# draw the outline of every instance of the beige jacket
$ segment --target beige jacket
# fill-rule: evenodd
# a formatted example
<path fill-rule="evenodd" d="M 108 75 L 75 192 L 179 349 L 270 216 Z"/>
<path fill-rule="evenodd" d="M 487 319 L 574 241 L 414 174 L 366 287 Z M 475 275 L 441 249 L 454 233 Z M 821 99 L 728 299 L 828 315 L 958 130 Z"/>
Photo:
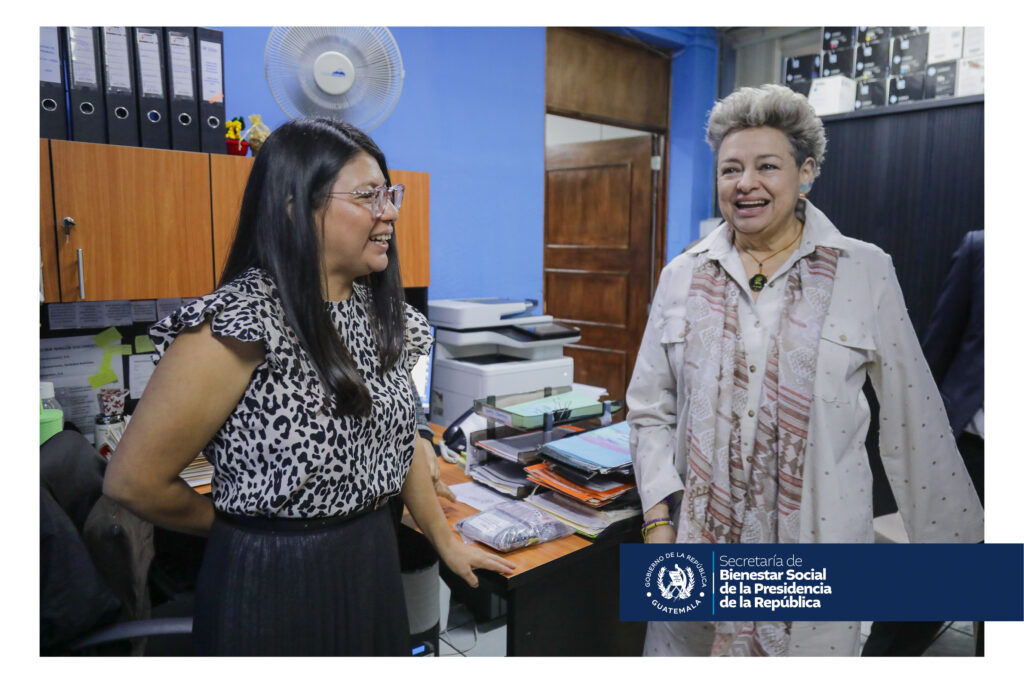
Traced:
<path fill-rule="evenodd" d="M 873 542 L 872 478 L 864 442 L 871 415 L 862 387 L 869 376 L 880 404 L 880 455 L 911 542 L 980 542 L 983 538 L 983 511 L 956 447 L 941 398 L 930 373 L 907 311 L 890 257 L 874 245 L 842 236 L 826 216 L 808 202 L 803 240 L 790 264 L 819 245 L 839 248 L 840 254 L 830 307 L 825 320 L 818 355 L 804 472 L 800 542 Z M 719 260 L 734 279 L 741 283 L 740 318 L 749 320 L 753 305 L 739 259 L 731 243 L 728 228 L 724 224 L 671 262 L 662 273 L 627 396 L 633 462 L 644 510 L 684 487 L 686 462 L 684 431 L 689 400 L 676 366 L 686 357 L 682 342 L 686 301 L 697 254 L 704 252 Z M 803 623 L 794 624 L 793 654 L 855 654 L 859 629 L 849 629 L 849 622 Z M 751 391 L 751 407 L 756 409 L 759 396 Z M 785 276 L 785 265 L 771 280 Z"/>

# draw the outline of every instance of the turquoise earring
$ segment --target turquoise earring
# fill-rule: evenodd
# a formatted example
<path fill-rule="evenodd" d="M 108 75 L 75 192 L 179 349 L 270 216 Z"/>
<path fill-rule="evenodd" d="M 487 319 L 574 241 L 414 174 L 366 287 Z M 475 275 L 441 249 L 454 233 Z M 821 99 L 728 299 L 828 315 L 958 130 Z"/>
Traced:
<path fill-rule="evenodd" d="M 801 185 L 800 190 L 801 195 L 804 195 L 811 190 L 811 184 L 805 184 Z"/>

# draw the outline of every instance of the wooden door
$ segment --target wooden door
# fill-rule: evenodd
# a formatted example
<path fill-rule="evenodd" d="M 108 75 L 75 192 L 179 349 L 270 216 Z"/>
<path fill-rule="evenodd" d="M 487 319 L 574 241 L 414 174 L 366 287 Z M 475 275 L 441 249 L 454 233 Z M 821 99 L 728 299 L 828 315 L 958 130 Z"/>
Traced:
<path fill-rule="evenodd" d="M 209 155 L 196 153 L 52 140 L 51 147 L 62 301 L 196 297 L 213 290 L 213 271 Z M 67 240 L 60 221 L 69 216 L 76 222 Z M 84 277 L 84 297 L 79 290 L 80 267 Z"/>
<path fill-rule="evenodd" d="M 652 201 L 651 135 L 621 139 L 551 146 L 546 149 L 545 190 L 544 305 L 546 313 L 583 331 L 580 342 L 565 347 L 565 353 L 574 359 L 574 381 L 607 388 L 610 399 L 623 399 L 646 323 L 650 289 Z"/>

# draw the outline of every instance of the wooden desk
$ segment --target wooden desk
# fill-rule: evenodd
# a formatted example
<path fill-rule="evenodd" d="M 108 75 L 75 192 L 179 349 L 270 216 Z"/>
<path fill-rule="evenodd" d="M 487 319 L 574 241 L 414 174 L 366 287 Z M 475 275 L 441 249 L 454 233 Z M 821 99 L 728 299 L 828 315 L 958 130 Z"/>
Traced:
<path fill-rule="evenodd" d="M 645 623 L 619 621 L 619 545 L 624 542 L 641 542 L 639 530 L 635 529 L 594 543 L 577 535 L 502 554 L 517 565 L 514 573 L 507 576 L 484 570 L 477 570 L 481 590 L 501 596 L 507 603 L 507 656 L 640 656 L 642 652 Z M 465 504 L 439 499 L 450 526 L 479 511 Z M 472 481 L 457 466 L 441 461 L 442 480 L 449 485 Z M 449 583 L 462 582 L 441 563 L 441 573 Z M 416 526 L 407 512 L 402 521 L 412 529 Z M 209 491 L 210 485 L 195 488 L 201 493 Z"/>
<path fill-rule="evenodd" d="M 577 535 L 502 554 L 517 565 L 515 572 L 508 577 L 489 571 L 477 569 L 481 589 L 503 596 L 507 603 L 507 656 L 592 656 L 599 655 L 638 656 L 642 654 L 645 623 L 619 621 L 619 544 L 623 542 L 640 542 L 639 530 L 634 530 L 612 538 L 591 542 Z M 478 511 L 470 506 L 439 499 L 450 525 Z M 454 465 L 442 462 L 442 479 L 448 486 L 472 480 Z M 442 571 L 447 580 L 462 581 L 447 571 L 442 562 Z M 415 526 L 407 514 L 403 522 L 410 526 Z"/>

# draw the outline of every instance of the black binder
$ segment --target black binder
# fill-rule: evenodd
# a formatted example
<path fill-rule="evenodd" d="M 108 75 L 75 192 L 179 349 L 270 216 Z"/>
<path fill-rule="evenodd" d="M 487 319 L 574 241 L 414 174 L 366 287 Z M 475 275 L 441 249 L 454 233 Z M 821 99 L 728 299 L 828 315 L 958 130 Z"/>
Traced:
<path fill-rule="evenodd" d="M 129 31 L 127 27 L 101 27 L 100 32 L 104 82 L 107 136 L 110 144 L 130 146 L 139 146 L 138 105 L 136 99 L 136 86 L 135 71 L 130 46 Z"/>
<path fill-rule="evenodd" d="M 68 129 L 65 80 L 63 65 L 62 44 L 57 27 L 40 27 L 40 137 L 66 140 L 68 136 Z"/>
<path fill-rule="evenodd" d="M 61 33 L 68 71 L 67 77 L 70 113 L 70 139 L 83 142 L 103 143 L 107 142 L 105 105 L 104 101 L 98 30 L 93 27 L 63 27 Z"/>
<path fill-rule="evenodd" d="M 170 117 L 171 139 L 171 148 L 176 150 L 200 152 L 199 112 L 194 49 L 195 31 L 190 27 L 164 28 L 164 46 L 166 70 L 166 81 Z"/>
<path fill-rule="evenodd" d="M 163 49 L 163 34 L 160 28 L 135 27 L 130 31 L 133 60 L 137 77 L 137 104 L 141 147 L 150 148 L 171 149 L 167 97 L 167 90 L 165 84 L 165 61 Z"/>
<path fill-rule="evenodd" d="M 202 152 L 226 154 L 225 132 L 226 133 L 223 56 L 223 32 L 218 30 L 196 27 L 195 59 L 199 92 L 199 106 L 200 148 Z"/>

